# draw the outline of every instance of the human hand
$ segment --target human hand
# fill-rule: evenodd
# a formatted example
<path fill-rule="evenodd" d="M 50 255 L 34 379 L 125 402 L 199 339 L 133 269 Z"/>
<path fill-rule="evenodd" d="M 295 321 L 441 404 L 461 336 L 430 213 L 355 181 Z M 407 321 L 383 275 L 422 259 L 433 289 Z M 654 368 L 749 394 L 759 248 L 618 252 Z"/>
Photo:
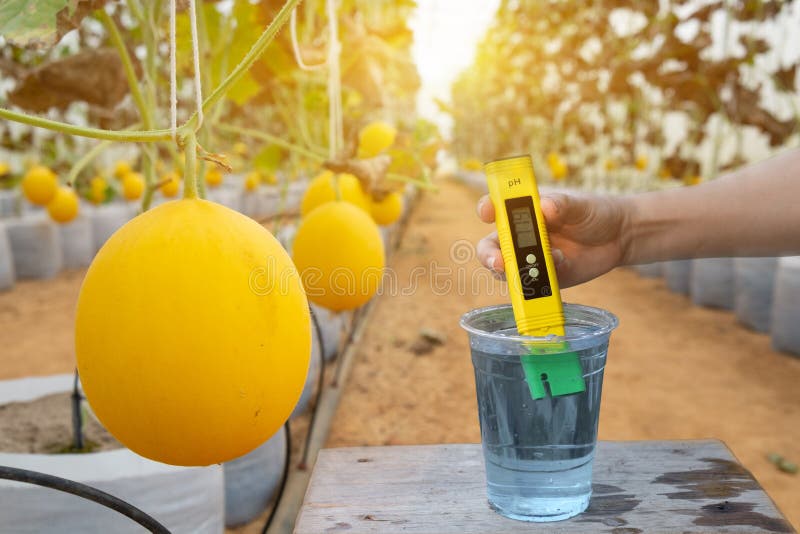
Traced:
<path fill-rule="evenodd" d="M 583 196 L 559 193 L 554 193 L 541 196 L 541 205 L 548 231 L 552 255 L 560 285 L 562 289 L 588 281 L 609 271 L 624 262 L 628 246 L 626 237 L 629 218 L 629 209 L 625 199 L 620 197 L 594 196 Z M 504 277 L 504 264 L 499 245 L 498 235 L 496 230 L 478 242 L 477 252 L 479 260 L 498 277 Z M 485 223 L 493 223 L 495 219 L 495 209 L 488 195 L 484 195 L 478 202 L 478 215 Z"/>

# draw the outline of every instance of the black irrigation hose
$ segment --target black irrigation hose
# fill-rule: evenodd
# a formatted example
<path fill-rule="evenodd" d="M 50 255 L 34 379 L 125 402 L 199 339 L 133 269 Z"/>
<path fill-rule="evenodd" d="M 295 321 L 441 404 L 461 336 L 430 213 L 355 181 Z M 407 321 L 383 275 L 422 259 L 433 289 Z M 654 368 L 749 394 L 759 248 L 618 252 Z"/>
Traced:
<path fill-rule="evenodd" d="M 73 448 L 77 451 L 81 451 L 84 447 L 83 424 L 83 415 L 81 410 L 83 397 L 80 392 L 79 385 L 79 375 L 76 367 L 74 374 L 74 378 L 73 391 L 71 397 L 72 423 L 73 439 Z"/>
<path fill-rule="evenodd" d="M 320 369 L 316 394 L 315 396 L 314 407 L 312 411 L 308 429 L 306 434 L 303 452 L 300 463 L 298 465 L 298 469 L 303 470 L 307 469 L 308 456 L 312 436 L 312 432 L 320 405 L 320 400 L 324 385 L 325 357 L 324 348 L 324 342 L 320 325 L 318 319 L 312 310 L 311 316 L 319 342 L 319 349 Z"/>
<path fill-rule="evenodd" d="M 281 480 L 279 485 L 275 502 L 266 520 L 262 530 L 262 534 L 266 534 L 275 516 L 278 509 L 285 490 L 289 474 L 291 462 L 291 432 L 289 419 L 288 418 L 284 425 L 285 435 L 285 454 L 286 456 Z"/>
<path fill-rule="evenodd" d="M 0 479 L 4 479 L 36 485 L 72 494 L 97 503 L 128 517 L 152 533 L 161 534 L 171 534 L 169 530 L 153 518 L 134 506 L 114 496 L 95 488 L 81 483 L 55 476 L 34 471 L 6 466 L 0 466 Z"/>

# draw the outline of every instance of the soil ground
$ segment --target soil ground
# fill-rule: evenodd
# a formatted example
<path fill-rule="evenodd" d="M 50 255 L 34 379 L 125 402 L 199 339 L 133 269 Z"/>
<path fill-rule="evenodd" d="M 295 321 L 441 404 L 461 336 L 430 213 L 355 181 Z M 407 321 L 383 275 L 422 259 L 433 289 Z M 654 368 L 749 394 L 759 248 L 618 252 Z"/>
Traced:
<path fill-rule="evenodd" d="M 800 476 L 779 472 L 764 456 L 773 451 L 800 462 L 800 360 L 771 350 L 768 336 L 751 332 L 738 324 L 733 313 L 696 307 L 685 297 L 668 292 L 661 280 L 643 279 L 630 270 L 617 270 L 589 283 L 564 291 L 564 300 L 606 308 L 620 317 L 620 327 L 612 336 L 606 371 L 599 439 L 616 440 L 715 438 L 724 440 L 746 467 L 751 470 L 795 527 L 800 529 Z M 458 184 L 443 183 L 440 193 L 424 196 L 415 210 L 403 240 L 391 263 L 397 287 L 385 287 L 364 333 L 327 446 L 476 442 L 480 441 L 473 375 L 466 334 L 457 326 L 460 315 L 479 306 L 507 302 L 500 283 L 491 279 L 472 256 L 470 245 L 489 231 L 475 216 L 475 203 L 479 194 Z M 0 293 L 0 379 L 71 372 L 74 368 L 73 334 L 74 308 L 84 271 L 72 271 L 47 281 L 21 282 L 10 292 Z M 446 339 L 442 345 L 429 347 L 419 341 L 420 328 L 433 329 Z"/>

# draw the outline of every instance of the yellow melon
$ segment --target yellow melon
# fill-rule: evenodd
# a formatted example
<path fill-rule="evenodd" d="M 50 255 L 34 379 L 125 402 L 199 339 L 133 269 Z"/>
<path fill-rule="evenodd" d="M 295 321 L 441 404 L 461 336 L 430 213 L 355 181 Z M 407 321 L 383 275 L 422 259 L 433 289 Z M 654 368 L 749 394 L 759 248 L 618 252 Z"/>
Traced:
<path fill-rule="evenodd" d="M 379 201 L 372 200 L 371 205 L 371 213 L 373 218 L 377 224 L 384 226 L 392 224 L 398 220 L 402 214 L 404 202 L 402 195 L 398 192 L 392 192 Z"/>
<path fill-rule="evenodd" d="M 310 314 L 297 271 L 278 241 L 260 224 L 226 207 L 200 199 L 184 199 L 163 204 L 132 219 L 106 242 L 89 268 L 78 299 L 75 337 L 78 368 L 88 401 L 104 426 L 125 446 L 147 458 L 175 465 L 210 465 L 234 459 L 258 447 L 282 426 L 301 395 L 308 369 L 311 345 Z"/>
<path fill-rule="evenodd" d="M 348 202 L 334 201 L 321 205 L 302 219 L 293 243 L 293 259 L 302 279 L 309 300 L 326 308 L 337 311 L 354 309 L 364 304 L 376 293 L 382 277 L 385 260 L 383 243 L 378 227 L 367 213 Z"/>
<path fill-rule="evenodd" d="M 369 201 L 356 177 L 350 174 L 344 173 L 337 176 L 331 171 L 325 171 L 313 179 L 310 183 L 304 194 L 301 205 L 301 214 L 306 215 L 320 205 L 337 200 L 337 187 L 339 192 L 338 199 L 348 202 L 368 212 L 370 208 Z"/>
<path fill-rule="evenodd" d="M 79 212 L 79 202 L 78 197 L 73 189 L 65 186 L 60 186 L 54 197 L 47 206 L 47 210 L 50 217 L 56 222 L 62 224 L 70 222 L 76 218 Z"/>

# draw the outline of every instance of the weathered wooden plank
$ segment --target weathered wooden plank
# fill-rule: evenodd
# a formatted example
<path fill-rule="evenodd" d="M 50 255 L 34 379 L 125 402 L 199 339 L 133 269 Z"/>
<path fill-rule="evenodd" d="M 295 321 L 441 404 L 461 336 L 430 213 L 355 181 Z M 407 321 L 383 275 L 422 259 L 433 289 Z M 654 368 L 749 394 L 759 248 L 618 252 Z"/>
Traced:
<path fill-rule="evenodd" d="M 795 532 L 749 472 L 741 466 L 724 444 L 715 440 L 682 441 L 599 442 L 595 461 L 593 497 L 589 509 L 577 517 L 561 522 L 533 524 L 506 519 L 489 509 L 485 491 L 484 464 L 480 445 L 403 446 L 326 449 L 321 451 L 295 529 L 295 534 L 319 534 L 328 532 L 367 533 L 483 534 L 607 532 L 617 534 L 664 532 L 719 532 L 732 533 Z"/>

